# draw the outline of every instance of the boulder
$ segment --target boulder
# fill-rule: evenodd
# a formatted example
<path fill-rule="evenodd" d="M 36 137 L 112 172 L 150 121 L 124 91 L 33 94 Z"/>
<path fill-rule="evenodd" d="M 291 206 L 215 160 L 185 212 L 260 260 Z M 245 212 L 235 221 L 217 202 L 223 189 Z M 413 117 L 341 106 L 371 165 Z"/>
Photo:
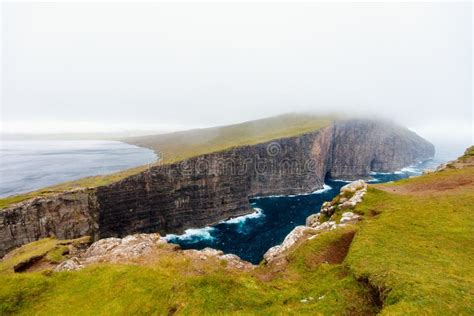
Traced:
<path fill-rule="evenodd" d="M 340 224 L 354 223 L 360 220 L 360 216 L 351 212 L 345 212 L 344 214 L 343 212 L 340 222 Z"/>
<path fill-rule="evenodd" d="M 297 226 L 286 236 L 282 244 L 273 247 L 268 250 L 264 255 L 264 259 L 267 263 L 272 261 L 284 252 L 289 249 L 297 243 L 317 233 L 317 230 L 306 226 Z"/>
<path fill-rule="evenodd" d="M 320 223 L 319 218 L 320 220 L 320 214 L 318 213 L 310 215 L 306 219 L 306 223 L 305 221 L 306 226 L 311 227 L 318 226 Z"/>

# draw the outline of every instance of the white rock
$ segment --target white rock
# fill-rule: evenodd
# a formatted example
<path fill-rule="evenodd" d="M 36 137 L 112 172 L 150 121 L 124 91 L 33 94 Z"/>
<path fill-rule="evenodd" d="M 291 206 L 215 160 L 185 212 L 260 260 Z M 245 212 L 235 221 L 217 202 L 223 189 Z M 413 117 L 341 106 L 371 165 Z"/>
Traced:
<path fill-rule="evenodd" d="M 61 263 L 53 269 L 57 272 L 64 271 L 73 271 L 81 269 L 84 267 L 80 262 L 78 258 L 74 257 L 72 258 L 67 260 Z"/>
<path fill-rule="evenodd" d="M 266 262 L 270 262 L 282 253 L 290 248 L 302 239 L 309 238 L 308 234 L 312 234 L 316 233 L 315 229 L 305 226 L 297 226 L 286 236 L 282 244 L 271 248 L 264 254 L 264 258 Z"/>
<path fill-rule="evenodd" d="M 320 215 L 318 212 L 317 214 L 313 214 L 307 217 L 306 220 L 306 226 L 313 227 L 319 225 L 320 223 L 319 221 Z"/>

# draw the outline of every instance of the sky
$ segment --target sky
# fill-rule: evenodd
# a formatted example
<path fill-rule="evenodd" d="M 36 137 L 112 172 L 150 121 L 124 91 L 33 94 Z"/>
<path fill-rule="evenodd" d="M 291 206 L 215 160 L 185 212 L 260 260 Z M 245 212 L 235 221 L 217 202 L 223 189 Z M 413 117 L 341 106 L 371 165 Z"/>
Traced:
<path fill-rule="evenodd" d="M 342 113 L 387 117 L 407 126 L 428 138 L 448 136 L 468 144 L 473 143 L 472 82 L 472 3 L 425 2 L 421 3 L 244 3 L 89 3 L 51 3 L 3 2 L 1 6 L 1 132 L 9 133 L 112 132 L 127 130 L 168 131 L 229 124 L 290 112 Z"/>

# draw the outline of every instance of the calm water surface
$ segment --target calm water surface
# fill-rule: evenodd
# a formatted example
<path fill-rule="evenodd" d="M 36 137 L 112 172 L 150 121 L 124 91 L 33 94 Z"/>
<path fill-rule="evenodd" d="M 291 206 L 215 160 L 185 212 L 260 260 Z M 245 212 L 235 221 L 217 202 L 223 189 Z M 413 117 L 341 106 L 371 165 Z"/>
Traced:
<path fill-rule="evenodd" d="M 27 192 L 63 182 L 77 179 L 88 176 L 107 174 L 156 161 L 156 155 L 151 150 L 115 141 L 67 140 L 69 141 L 2 141 L 0 147 L 0 197 Z"/>

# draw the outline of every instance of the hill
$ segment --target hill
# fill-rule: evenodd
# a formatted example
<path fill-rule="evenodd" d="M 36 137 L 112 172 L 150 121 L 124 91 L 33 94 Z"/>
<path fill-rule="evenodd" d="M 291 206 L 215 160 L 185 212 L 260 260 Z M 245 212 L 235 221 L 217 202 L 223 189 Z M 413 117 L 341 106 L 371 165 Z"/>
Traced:
<path fill-rule="evenodd" d="M 240 146 L 253 145 L 266 142 L 277 139 L 297 136 L 302 134 L 320 129 L 329 125 L 335 120 L 336 116 L 318 116 L 311 114 L 287 114 L 278 116 L 231 125 L 201 129 L 197 129 L 186 131 L 167 134 L 143 136 L 127 138 L 123 139 L 124 142 L 143 147 L 153 149 L 161 159 L 160 163 L 170 163 L 205 154 L 224 150 Z"/>
<path fill-rule="evenodd" d="M 57 242 L 46 239 L 17 249 L 0 262 L 0 314 L 116 314 L 120 315 L 140 313 L 145 314 L 281 314 L 368 315 L 380 312 L 387 315 L 472 315 L 474 311 L 474 269 L 470 261 L 474 256 L 474 219 L 472 209 L 474 202 L 474 169 L 472 148 L 459 160 L 436 172 L 394 183 L 370 186 L 362 201 L 353 211 L 363 217 L 361 222 L 332 230 L 297 244 L 289 249 L 282 264 L 263 264 L 251 270 L 229 267 L 225 260 L 200 255 L 190 256 L 164 245 L 144 257 L 127 263 L 97 263 L 75 272 L 50 272 L 51 267 L 43 262 L 60 262 L 67 255 L 65 251 L 58 251 L 58 246 L 71 244 L 76 241 Z M 39 256 L 43 266 L 33 272 L 13 273 L 13 267 Z"/>

